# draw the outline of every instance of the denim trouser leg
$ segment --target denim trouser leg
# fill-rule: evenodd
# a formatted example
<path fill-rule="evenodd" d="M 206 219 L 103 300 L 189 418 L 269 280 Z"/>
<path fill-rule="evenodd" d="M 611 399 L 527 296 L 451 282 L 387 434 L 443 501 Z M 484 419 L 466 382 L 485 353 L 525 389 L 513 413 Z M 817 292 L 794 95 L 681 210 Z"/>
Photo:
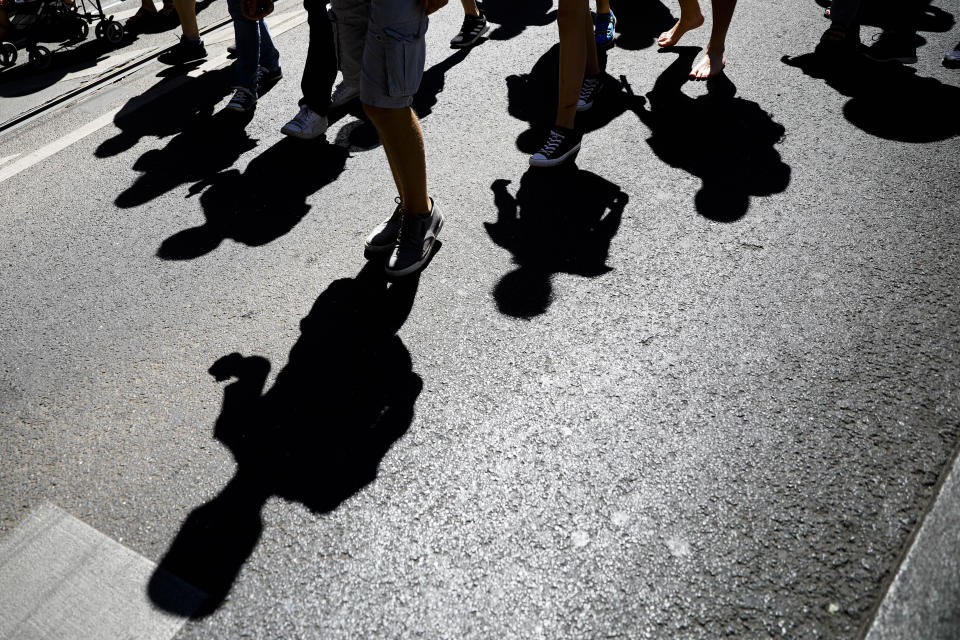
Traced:
<path fill-rule="evenodd" d="M 273 43 L 264 20 L 251 21 L 243 17 L 240 7 L 240 0 L 228 0 L 228 9 L 233 21 L 237 51 L 237 59 L 235 65 L 235 85 L 246 88 L 256 94 L 257 84 L 257 71 L 259 66 L 273 69 L 279 66 L 279 53 Z"/>

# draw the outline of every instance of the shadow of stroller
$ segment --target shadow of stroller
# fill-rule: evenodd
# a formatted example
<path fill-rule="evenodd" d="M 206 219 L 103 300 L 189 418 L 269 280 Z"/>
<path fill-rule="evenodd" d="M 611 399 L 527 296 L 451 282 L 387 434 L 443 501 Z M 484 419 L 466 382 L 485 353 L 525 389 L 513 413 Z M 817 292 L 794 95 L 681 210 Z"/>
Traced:
<path fill-rule="evenodd" d="M 823 80 L 839 93 L 850 98 L 843 108 L 844 115 L 851 124 L 878 138 L 911 143 L 925 143 L 945 140 L 960 134 L 960 120 L 956 116 L 956 110 L 947 107 L 960 104 L 960 89 L 929 77 L 921 77 L 913 67 L 873 61 L 859 55 L 831 56 L 821 50 L 794 57 L 783 56 L 781 60 L 784 64 L 799 69 L 808 76 Z"/>
<path fill-rule="evenodd" d="M 553 8 L 553 0 L 483 0 L 479 4 L 490 23 L 495 26 L 487 36 L 488 40 L 506 41 L 522 34 L 529 26 L 545 26 L 555 21 L 557 12 Z"/>
<path fill-rule="evenodd" d="M 216 497 L 191 512 L 150 580 L 148 592 L 155 605 L 171 613 L 198 618 L 214 612 L 226 597 L 242 567 L 257 544 L 263 528 L 261 509 L 271 496 L 301 503 L 316 514 L 328 513 L 376 479 L 379 464 L 391 445 L 409 429 L 423 381 L 412 370 L 411 356 L 396 333 L 410 314 L 418 285 L 418 275 L 388 285 L 379 263 L 368 263 L 355 278 L 336 280 L 320 295 L 308 316 L 301 321 L 301 335 L 271 388 L 263 392 L 270 365 L 265 358 L 232 353 L 217 360 L 209 371 L 219 381 L 234 379 L 224 390 L 223 406 L 214 428 L 214 436 L 232 451 L 237 466 L 235 475 Z M 206 593 L 207 597 L 199 609 L 167 588 L 170 573 Z"/>
<path fill-rule="evenodd" d="M 699 47 L 673 47 L 664 52 L 679 55 L 659 77 L 648 95 L 649 109 L 637 111 L 641 121 L 651 129 L 651 135 L 646 142 L 661 161 L 701 178 L 703 185 L 694 198 L 697 212 L 713 221 L 730 222 L 738 220 L 748 211 L 751 197 L 766 196 L 785 191 L 790 182 L 791 170 L 774 147 L 785 136 L 785 129 L 755 102 L 735 97 L 736 87 L 724 73 L 707 80 L 707 94 L 693 99 L 681 91 Z"/>
<path fill-rule="evenodd" d="M 169 260 L 184 260 L 196 258 L 213 251 L 226 238 L 250 246 L 262 246 L 284 235 L 294 228 L 309 211 L 308 197 L 325 186 L 335 181 L 344 170 L 349 153 L 338 146 L 305 142 L 289 138 L 284 138 L 251 161 L 243 173 L 236 169 L 224 171 L 191 186 L 190 195 L 203 191 L 200 201 L 206 221 L 202 225 L 180 231 L 163 241 L 157 252 L 158 257 Z M 303 151 L 309 145 L 310 161 L 304 161 Z"/>
<path fill-rule="evenodd" d="M 515 118 L 529 123 L 529 128 L 517 137 L 517 148 L 525 153 L 534 154 L 546 139 L 555 120 L 558 100 L 559 45 L 553 45 L 535 64 L 529 73 L 508 76 L 506 80 L 508 91 L 508 113 Z M 606 88 L 602 98 L 590 110 L 577 114 L 577 127 L 586 134 L 604 127 L 626 111 L 639 111 L 646 102 L 645 98 L 624 90 L 608 75 L 605 79 Z"/>
<path fill-rule="evenodd" d="M 518 268 L 504 276 L 495 287 L 493 294 L 501 313 L 520 318 L 529 318 L 545 313 L 553 298 L 552 278 L 557 272 L 596 278 L 612 270 L 606 264 L 610 242 L 618 230 L 628 197 L 619 187 L 592 173 L 581 170 L 571 164 L 548 169 L 531 168 L 523 175 L 515 197 L 507 189 L 509 180 L 497 179 L 491 186 L 498 211 L 496 223 L 485 223 L 486 230 L 496 244 L 512 252 Z"/>

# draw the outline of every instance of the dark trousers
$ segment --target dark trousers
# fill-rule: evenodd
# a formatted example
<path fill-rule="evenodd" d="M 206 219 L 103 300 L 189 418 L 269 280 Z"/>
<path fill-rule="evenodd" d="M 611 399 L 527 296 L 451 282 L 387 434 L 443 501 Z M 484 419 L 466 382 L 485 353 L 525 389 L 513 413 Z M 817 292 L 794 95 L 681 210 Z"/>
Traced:
<path fill-rule="evenodd" d="M 304 5 L 308 15 L 309 38 L 308 51 L 301 83 L 302 97 L 299 104 L 308 106 L 314 112 L 323 115 L 328 113 L 332 88 L 335 81 L 338 68 L 333 30 L 328 17 L 325 0 L 305 0 Z"/>

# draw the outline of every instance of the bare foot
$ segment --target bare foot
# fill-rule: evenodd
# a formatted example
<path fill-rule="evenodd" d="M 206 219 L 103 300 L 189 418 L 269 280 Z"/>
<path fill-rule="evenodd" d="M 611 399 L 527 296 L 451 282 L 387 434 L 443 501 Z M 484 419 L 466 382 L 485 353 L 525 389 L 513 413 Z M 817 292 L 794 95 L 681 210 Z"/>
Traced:
<path fill-rule="evenodd" d="M 725 57 L 722 50 L 718 52 L 712 52 L 708 50 L 696 65 L 694 65 L 688 77 L 699 80 L 705 80 L 722 72 L 725 65 Z"/>
<path fill-rule="evenodd" d="M 704 22 L 704 16 L 699 14 L 690 19 L 685 19 L 681 13 L 681 17 L 671 29 L 660 34 L 658 38 L 657 42 L 660 47 L 666 47 L 676 45 L 680 39 L 687 31 L 700 27 Z"/>

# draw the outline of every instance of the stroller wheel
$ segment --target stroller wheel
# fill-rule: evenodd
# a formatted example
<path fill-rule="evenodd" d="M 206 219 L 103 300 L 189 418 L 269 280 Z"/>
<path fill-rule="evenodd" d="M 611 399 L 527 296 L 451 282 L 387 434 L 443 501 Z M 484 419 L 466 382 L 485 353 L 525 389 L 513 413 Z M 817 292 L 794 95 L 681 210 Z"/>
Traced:
<path fill-rule="evenodd" d="M 7 67 L 13 66 L 17 60 L 18 54 L 16 46 L 9 42 L 2 42 L 0 45 L 0 66 Z"/>
<path fill-rule="evenodd" d="M 82 41 L 86 39 L 89 33 L 89 25 L 83 20 L 81 19 L 77 21 L 75 29 L 75 35 L 77 39 Z"/>
<path fill-rule="evenodd" d="M 115 45 L 120 43 L 124 35 L 124 29 L 122 24 L 114 20 L 109 20 L 106 24 L 104 31 L 104 35 L 108 42 Z"/>
<path fill-rule="evenodd" d="M 52 61 L 52 52 L 47 48 L 43 46 L 37 46 L 29 51 L 29 63 L 37 70 L 44 70 L 48 68 Z"/>
<path fill-rule="evenodd" d="M 105 30 L 106 24 L 104 21 L 99 21 L 96 25 L 94 30 L 96 38 L 99 39 L 103 38 L 105 34 Z"/>

